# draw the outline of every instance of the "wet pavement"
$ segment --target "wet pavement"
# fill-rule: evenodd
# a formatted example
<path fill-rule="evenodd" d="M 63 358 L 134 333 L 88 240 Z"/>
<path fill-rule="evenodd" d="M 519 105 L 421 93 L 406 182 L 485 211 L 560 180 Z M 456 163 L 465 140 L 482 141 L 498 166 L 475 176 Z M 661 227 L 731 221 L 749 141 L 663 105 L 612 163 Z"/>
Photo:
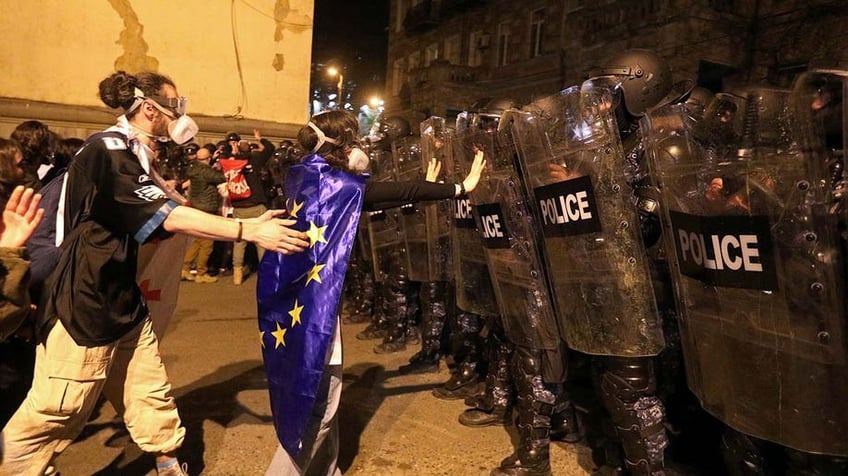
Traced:
<path fill-rule="evenodd" d="M 277 445 L 271 420 L 267 390 L 257 335 L 255 295 L 255 276 L 250 276 L 242 286 L 236 286 L 226 277 L 213 284 L 182 283 L 177 310 L 160 347 L 187 434 L 185 443 L 179 454 L 192 475 L 263 475 Z M 341 444 L 339 466 L 347 475 L 485 475 L 511 452 L 518 437 L 514 426 L 470 429 L 459 424 L 456 417 L 466 408 L 461 400 L 446 401 L 433 398 L 431 390 L 450 377 L 443 362 L 439 373 L 403 376 L 396 371 L 417 349 L 416 345 L 396 354 L 378 355 L 371 350 L 380 341 L 361 341 L 354 338 L 365 324 L 344 324 L 343 328 L 344 348 L 344 386 L 340 411 Z M 98 474 L 155 475 L 153 457 L 140 452 L 123 434 L 110 406 L 106 403 L 78 440 L 56 461 L 63 476 Z M 593 465 L 585 445 L 552 444 L 552 463 L 554 475 L 589 475 Z"/>

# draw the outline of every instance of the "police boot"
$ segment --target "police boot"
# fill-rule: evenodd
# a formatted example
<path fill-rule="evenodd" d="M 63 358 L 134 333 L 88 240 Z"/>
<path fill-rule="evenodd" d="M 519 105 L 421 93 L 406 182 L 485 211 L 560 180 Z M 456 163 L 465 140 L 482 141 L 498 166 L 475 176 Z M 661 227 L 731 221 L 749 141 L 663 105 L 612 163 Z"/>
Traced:
<path fill-rule="evenodd" d="M 450 325 L 451 347 L 454 361 L 460 364 L 469 364 L 475 367 L 479 366 L 478 370 L 485 374 L 485 363 L 483 347 L 483 340 L 481 336 L 481 330 L 483 326 L 483 320 L 480 315 L 464 312 L 456 312 L 453 318 L 447 318 Z"/>
<path fill-rule="evenodd" d="M 373 307 L 375 303 L 376 286 L 374 280 L 373 274 L 367 271 L 364 276 L 364 282 L 365 284 L 362 288 L 361 296 L 359 298 L 349 317 L 349 321 L 352 323 L 358 323 L 367 322 L 371 317 Z"/>
<path fill-rule="evenodd" d="M 557 398 L 557 402 L 551 420 L 551 440 L 569 443 L 575 443 L 580 441 L 583 436 L 580 431 L 576 413 L 574 406 L 568 399 L 566 391 L 563 391 Z"/>
<path fill-rule="evenodd" d="M 460 415 L 460 424 L 475 427 L 493 425 L 509 425 L 511 421 L 511 408 L 513 403 L 514 393 L 513 377 L 509 367 L 513 352 L 513 346 L 496 333 L 491 333 L 490 338 L 490 362 L 485 384 L 485 390 L 481 396 L 467 398 L 465 403 L 472 407 Z"/>
<path fill-rule="evenodd" d="M 502 327 L 497 325 L 498 321 L 492 326 L 487 338 L 487 351 L 489 359 L 483 394 L 479 396 L 473 396 L 466 398 L 465 405 L 487 411 L 496 406 L 507 408 L 512 406 L 514 395 L 514 385 L 510 367 L 514 346 L 504 337 Z"/>
<path fill-rule="evenodd" d="M 556 396 L 543 381 L 541 374 L 541 356 L 538 349 L 516 347 L 512 357 L 511 370 L 517 395 L 519 446 L 513 454 L 502 461 L 501 466 L 492 471 L 491 475 L 551 476 L 549 451 L 550 441 L 551 418 L 556 400 Z"/>
<path fill-rule="evenodd" d="M 442 281 L 422 282 L 418 293 L 421 311 L 421 340 L 422 349 L 410 359 L 410 365 L 400 366 L 400 372 L 405 374 L 410 373 L 425 373 L 438 372 L 441 355 L 441 339 L 447 314 L 448 298 L 447 282 Z M 413 344 L 408 334 L 407 332 L 407 344 Z M 410 326 L 410 330 L 415 327 Z"/>
<path fill-rule="evenodd" d="M 406 337 L 407 315 L 409 307 L 407 297 L 407 290 L 409 286 L 409 281 L 402 276 L 396 276 L 394 284 L 389 286 L 389 293 L 387 296 L 385 310 L 385 317 L 387 324 L 387 328 L 385 336 L 382 343 L 378 345 L 373 349 L 376 354 L 387 354 L 402 351 L 406 349 Z"/>
<path fill-rule="evenodd" d="M 385 284 L 385 281 L 375 282 L 374 301 L 371 311 L 371 323 L 362 331 L 355 336 L 359 340 L 364 340 L 381 339 L 386 336 L 387 323 L 385 317 L 385 308 L 384 310 L 387 288 L 389 287 Z"/>
<path fill-rule="evenodd" d="M 521 446 L 512 454 L 503 460 L 498 468 L 493 469 L 490 474 L 492 476 L 551 476 L 552 474 L 550 463 L 549 446 L 550 439 L 546 438 L 537 441 L 531 440 L 525 440 L 522 435 Z M 521 425 L 519 425 L 519 433 L 528 432 L 526 429 L 522 430 Z M 547 441 L 547 443 L 542 443 L 542 441 Z"/>
<path fill-rule="evenodd" d="M 625 453 L 625 463 L 629 473 L 634 476 L 652 476 L 665 474 L 664 453 L 668 440 L 663 423 L 665 412 L 662 402 L 655 396 L 656 384 L 652 360 L 648 358 L 630 358 L 608 357 L 604 360 L 605 368 L 601 378 L 601 393 L 602 400 L 615 426 Z"/>
<path fill-rule="evenodd" d="M 513 400 L 513 391 L 512 382 L 508 375 L 508 368 L 493 366 L 489 368 L 494 370 L 487 375 L 483 393 L 465 398 L 465 404 L 471 407 L 460 414 L 459 421 L 463 426 L 475 427 L 492 426 L 496 425 L 501 426 L 510 425 L 512 421 L 511 411 Z"/>
<path fill-rule="evenodd" d="M 476 370 L 476 364 L 472 362 L 462 362 L 451 375 L 450 379 L 441 386 L 434 389 L 432 392 L 435 397 L 446 400 L 463 399 L 477 393 L 479 389 L 479 382 Z"/>
<path fill-rule="evenodd" d="M 758 439 L 741 433 L 728 427 L 721 436 L 721 450 L 726 469 L 730 476 L 765 476 L 774 474 L 774 469 L 769 466 L 769 457 L 781 457 L 782 455 L 770 454 L 766 443 Z"/>
<path fill-rule="evenodd" d="M 475 408 L 470 408 L 461 413 L 458 419 L 459 423 L 468 427 L 507 426 L 512 423 L 512 417 L 510 408 L 499 407 L 495 407 L 488 411 Z"/>
<path fill-rule="evenodd" d="M 419 329 L 419 324 L 422 320 L 422 308 L 419 302 L 419 295 L 420 283 L 416 282 L 410 282 L 406 292 L 406 299 L 407 307 L 406 312 L 405 335 L 405 341 L 407 345 L 418 345 L 421 341 L 421 333 Z"/>

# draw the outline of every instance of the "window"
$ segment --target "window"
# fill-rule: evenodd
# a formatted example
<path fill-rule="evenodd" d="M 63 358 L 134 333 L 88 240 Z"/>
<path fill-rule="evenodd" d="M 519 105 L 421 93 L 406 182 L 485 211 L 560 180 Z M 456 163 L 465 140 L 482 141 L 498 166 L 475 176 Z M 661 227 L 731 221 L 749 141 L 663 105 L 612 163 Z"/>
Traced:
<path fill-rule="evenodd" d="M 421 55 L 419 51 L 410 54 L 408 58 L 407 71 L 410 71 L 419 67 L 420 67 Z"/>
<path fill-rule="evenodd" d="M 459 34 L 450 37 L 445 40 L 443 58 L 452 64 L 460 65 L 460 46 L 461 38 Z"/>
<path fill-rule="evenodd" d="M 488 40 L 489 36 L 482 33 L 483 32 L 479 30 L 471 33 L 470 37 L 468 55 L 468 65 L 474 67 L 481 66 L 483 54 L 482 53 L 483 49 L 488 47 Z"/>
<path fill-rule="evenodd" d="M 398 95 L 400 91 L 403 84 L 404 78 L 404 61 L 401 57 L 401 59 L 397 59 L 393 62 L 392 75 L 392 92 L 394 96 Z"/>
<path fill-rule="evenodd" d="M 509 23 L 507 22 L 501 22 L 498 26 L 498 38 L 497 47 L 496 66 L 503 66 L 507 64 L 508 54 L 508 47 L 510 38 Z"/>
<path fill-rule="evenodd" d="M 530 46 L 529 57 L 534 58 L 541 55 L 543 52 L 543 36 L 545 12 L 544 7 L 531 12 L 530 21 L 529 42 Z"/>
<path fill-rule="evenodd" d="M 427 47 L 425 51 L 424 66 L 427 67 L 435 60 L 439 59 L 439 47 L 438 43 L 433 43 Z"/>

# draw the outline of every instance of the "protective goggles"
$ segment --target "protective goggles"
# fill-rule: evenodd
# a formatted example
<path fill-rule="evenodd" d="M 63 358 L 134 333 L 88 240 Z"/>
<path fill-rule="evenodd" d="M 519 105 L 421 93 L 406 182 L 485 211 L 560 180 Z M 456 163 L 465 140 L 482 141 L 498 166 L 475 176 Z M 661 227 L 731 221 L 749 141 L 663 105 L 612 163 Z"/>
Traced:
<path fill-rule="evenodd" d="M 145 98 L 151 100 L 158 105 L 166 109 L 177 117 L 185 115 L 187 110 L 187 97 L 170 98 L 161 96 L 149 96 Z"/>

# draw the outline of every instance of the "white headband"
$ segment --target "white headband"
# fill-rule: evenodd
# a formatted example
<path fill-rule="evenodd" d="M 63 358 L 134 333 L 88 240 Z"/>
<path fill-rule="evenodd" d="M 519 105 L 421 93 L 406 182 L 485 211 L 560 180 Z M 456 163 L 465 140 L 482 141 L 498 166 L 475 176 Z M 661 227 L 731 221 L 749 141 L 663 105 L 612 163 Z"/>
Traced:
<path fill-rule="evenodd" d="M 127 109 L 126 108 L 126 113 L 132 112 L 140 106 L 144 102 L 145 97 L 144 93 L 139 88 L 135 87 L 134 90 L 134 101 L 132 105 Z"/>
<path fill-rule="evenodd" d="M 307 126 L 313 129 L 318 137 L 318 142 L 312 150 L 313 153 L 317 152 L 321 147 L 326 142 L 330 143 L 334 145 L 338 145 L 339 144 L 338 140 L 331 138 L 327 137 L 319 127 L 310 121 L 307 124 Z"/>

